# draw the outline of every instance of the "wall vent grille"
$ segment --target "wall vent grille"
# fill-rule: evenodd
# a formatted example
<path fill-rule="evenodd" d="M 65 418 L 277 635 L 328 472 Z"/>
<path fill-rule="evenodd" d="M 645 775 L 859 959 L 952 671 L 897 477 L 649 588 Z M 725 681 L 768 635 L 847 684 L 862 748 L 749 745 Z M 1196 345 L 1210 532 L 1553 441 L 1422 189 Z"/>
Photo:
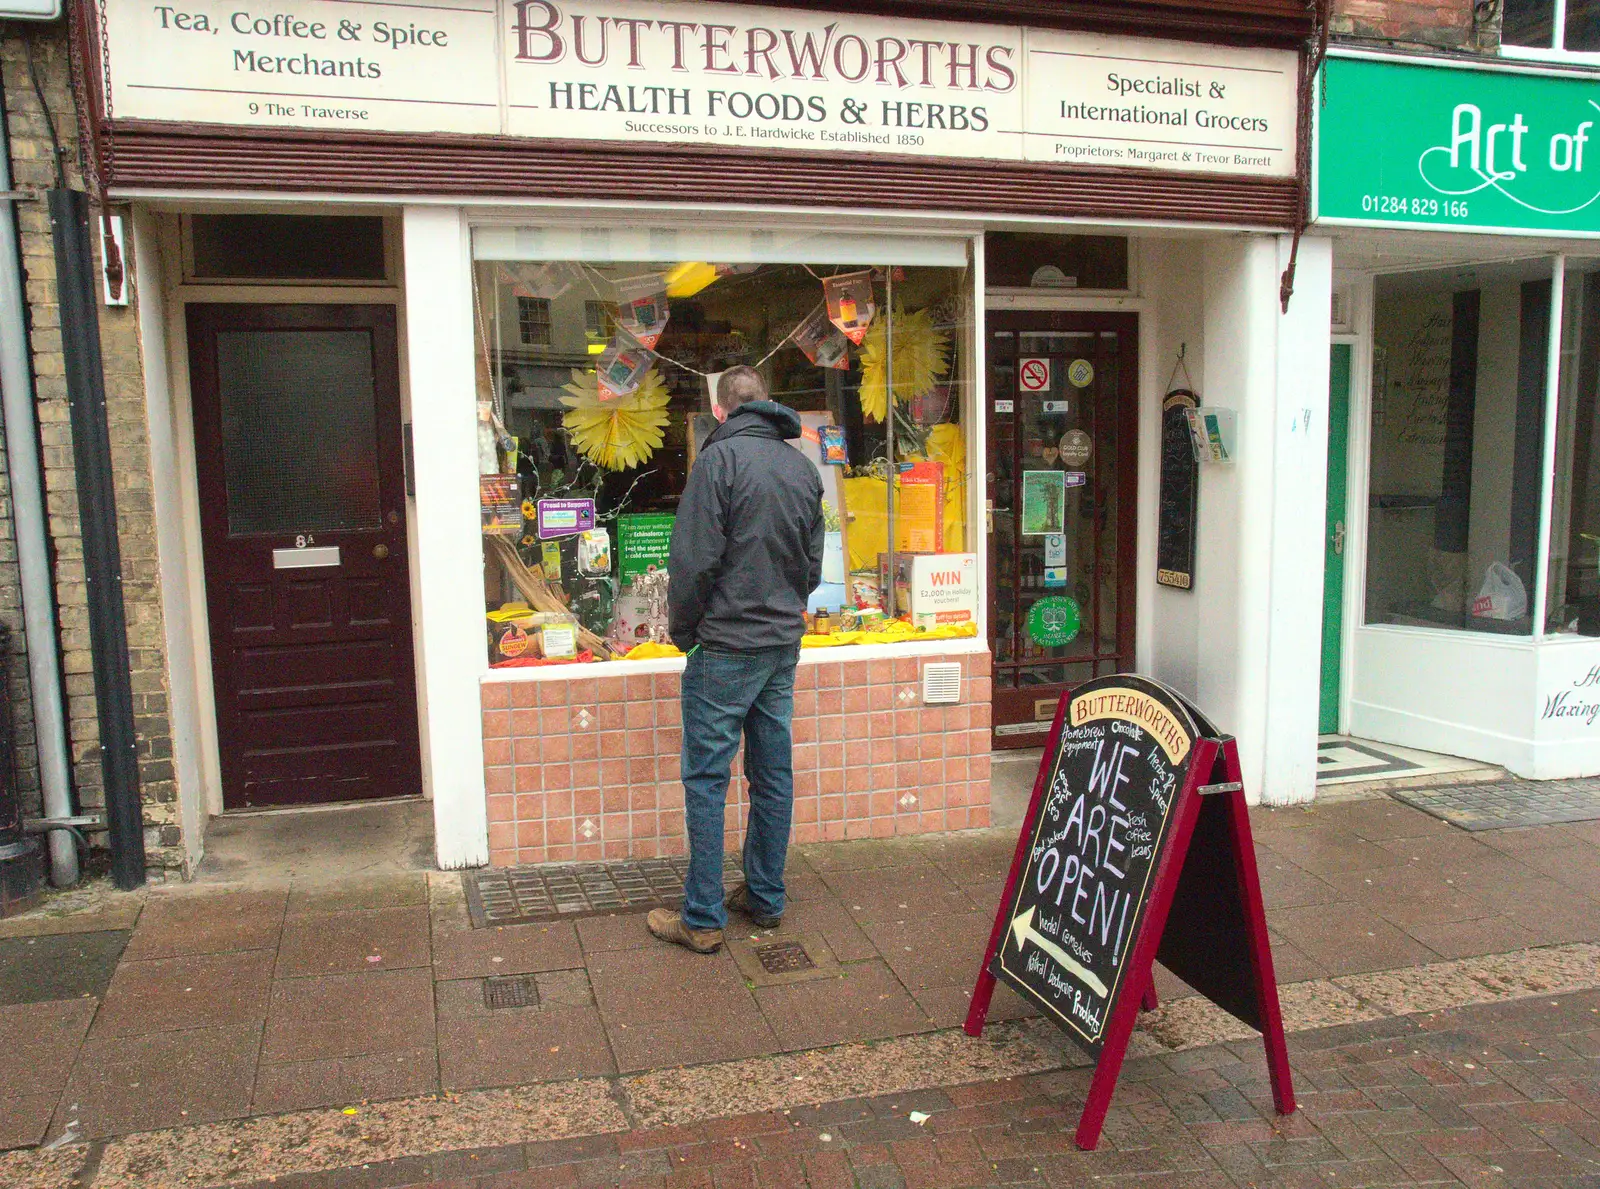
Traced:
<path fill-rule="evenodd" d="M 961 666 L 959 662 L 937 662 L 923 665 L 923 700 L 925 704 L 958 704 L 961 700 Z"/>

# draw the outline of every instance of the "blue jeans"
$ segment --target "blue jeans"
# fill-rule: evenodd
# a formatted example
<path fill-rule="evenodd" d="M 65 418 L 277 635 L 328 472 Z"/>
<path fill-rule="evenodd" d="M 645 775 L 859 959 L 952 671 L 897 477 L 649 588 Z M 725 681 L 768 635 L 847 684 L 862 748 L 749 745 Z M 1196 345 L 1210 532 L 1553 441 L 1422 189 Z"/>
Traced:
<path fill-rule="evenodd" d="M 785 906 L 783 876 L 793 808 L 792 734 L 793 693 L 798 645 L 737 653 L 700 648 L 688 658 L 682 680 L 682 743 L 681 766 L 690 854 L 682 917 L 692 929 L 723 929 L 726 923 L 722 874 L 725 805 L 732 763 L 742 734 L 745 740 L 745 772 L 751 798 L 742 860 L 753 910 L 780 916 Z"/>

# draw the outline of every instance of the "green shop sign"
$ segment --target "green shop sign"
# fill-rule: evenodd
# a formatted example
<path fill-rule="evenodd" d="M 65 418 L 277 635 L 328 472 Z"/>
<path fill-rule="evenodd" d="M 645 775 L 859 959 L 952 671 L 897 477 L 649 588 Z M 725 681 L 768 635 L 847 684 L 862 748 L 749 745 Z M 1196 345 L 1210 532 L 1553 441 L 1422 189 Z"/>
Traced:
<path fill-rule="evenodd" d="M 1538 73 L 1524 69 L 1468 67 L 1341 56 L 1326 60 L 1317 112 L 1316 167 L 1316 218 L 1325 222 L 1443 229 L 1559 232 L 1574 235 L 1600 235 L 1600 82 L 1592 75 Z"/>

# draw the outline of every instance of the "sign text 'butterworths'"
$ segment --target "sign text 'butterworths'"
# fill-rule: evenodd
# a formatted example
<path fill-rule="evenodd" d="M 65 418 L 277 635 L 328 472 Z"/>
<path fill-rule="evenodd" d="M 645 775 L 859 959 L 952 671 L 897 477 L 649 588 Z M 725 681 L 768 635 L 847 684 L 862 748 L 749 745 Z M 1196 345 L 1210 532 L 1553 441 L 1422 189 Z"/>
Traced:
<path fill-rule="evenodd" d="M 1286 176 L 1294 173 L 1294 55 L 1100 35 L 732 5 L 639 3 L 628 0 L 281 0 L 200 0 L 171 4 L 109 0 L 110 68 L 116 116 L 224 124 L 506 134 L 520 137 L 684 143 L 1111 165 Z"/>

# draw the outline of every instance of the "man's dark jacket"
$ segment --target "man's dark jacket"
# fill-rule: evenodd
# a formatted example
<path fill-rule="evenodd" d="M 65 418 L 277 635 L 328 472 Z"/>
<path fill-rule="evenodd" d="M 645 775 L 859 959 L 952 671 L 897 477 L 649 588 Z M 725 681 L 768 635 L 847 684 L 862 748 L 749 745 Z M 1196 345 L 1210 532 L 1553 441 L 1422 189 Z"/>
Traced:
<path fill-rule="evenodd" d="M 785 440 L 802 436 L 801 420 L 791 409 L 765 399 L 738 406 L 708 438 L 691 471 L 674 523 L 669 554 L 669 632 L 674 644 L 686 651 L 695 645 L 736 652 L 797 644 L 804 631 L 803 615 L 809 595 L 820 583 L 825 527 L 821 506 L 822 487 L 816 468 Z"/>

